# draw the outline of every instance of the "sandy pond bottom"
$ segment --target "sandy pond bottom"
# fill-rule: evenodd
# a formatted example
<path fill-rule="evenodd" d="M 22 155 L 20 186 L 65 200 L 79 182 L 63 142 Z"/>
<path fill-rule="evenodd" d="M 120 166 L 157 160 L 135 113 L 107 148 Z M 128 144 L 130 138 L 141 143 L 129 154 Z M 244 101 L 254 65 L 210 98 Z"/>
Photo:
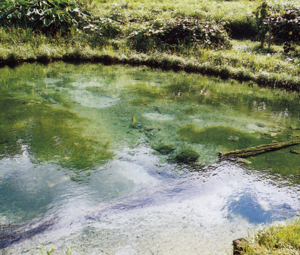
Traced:
<path fill-rule="evenodd" d="M 236 238 L 245 237 L 262 223 L 270 223 L 290 217 L 296 214 L 299 209 L 298 193 L 297 188 L 286 188 L 283 183 L 276 181 L 276 185 L 261 172 L 246 170 L 239 166 L 229 162 L 222 162 L 208 167 L 204 170 L 195 172 L 185 171 L 184 167 L 176 170 L 172 169 L 172 165 L 162 164 L 152 150 L 143 144 L 135 149 L 125 149 L 116 156 L 113 160 L 92 173 L 89 185 L 83 188 L 79 186 L 77 191 L 74 183 L 67 179 L 56 176 L 48 186 L 55 187 L 62 204 L 61 208 L 54 212 L 59 221 L 47 231 L 2 250 L 0 254 L 41 254 L 39 248 L 43 246 L 43 251 L 55 249 L 51 254 L 62 254 L 72 246 L 72 254 L 115 254 L 119 255 L 144 254 L 231 254 L 232 250 L 231 243 Z M 127 189 L 127 195 L 105 202 L 97 202 L 97 193 L 101 185 L 100 180 L 106 176 L 106 186 L 123 186 L 123 192 Z M 15 159 L 11 159 L 9 164 L 16 169 L 20 168 L 25 176 L 24 169 L 35 167 L 28 158 L 25 147 L 23 155 Z M 51 171 L 55 166 L 48 164 L 36 166 L 40 174 L 45 170 L 45 174 L 51 176 L 56 170 Z M 164 170 L 165 176 L 161 177 L 161 170 Z M 17 178 L 23 178 L 20 173 Z M 52 179 L 44 175 L 47 180 Z M 113 180 L 108 178 L 113 175 Z"/>

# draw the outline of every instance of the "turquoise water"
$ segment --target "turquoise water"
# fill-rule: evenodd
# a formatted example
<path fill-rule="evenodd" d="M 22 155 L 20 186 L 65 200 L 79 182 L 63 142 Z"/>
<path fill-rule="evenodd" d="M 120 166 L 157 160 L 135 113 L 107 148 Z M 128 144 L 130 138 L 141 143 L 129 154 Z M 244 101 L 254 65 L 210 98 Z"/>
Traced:
<path fill-rule="evenodd" d="M 48 217 L 57 219 L 54 225 L 42 233 L 20 241 L 2 250 L 4 254 L 40 254 L 39 247 L 45 249 L 55 248 L 54 254 L 61 254 L 72 245 L 73 254 L 225 254 L 230 251 L 232 239 L 244 237 L 259 226 L 295 216 L 299 210 L 299 170 L 300 156 L 289 151 L 300 151 L 299 145 L 249 158 L 243 162 L 219 161 L 218 152 L 246 148 L 261 144 L 299 139 L 300 134 L 299 105 L 299 94 L 251 87 L 247 84 L 179 72 L 164 72 L 143 67 L 88 65 L 73 65 L 62 63 L 54 63 L 46 66 L 33 64 L 1 69 L 0 82 L 0 159 L 0 225 L 27 223 Z"/>

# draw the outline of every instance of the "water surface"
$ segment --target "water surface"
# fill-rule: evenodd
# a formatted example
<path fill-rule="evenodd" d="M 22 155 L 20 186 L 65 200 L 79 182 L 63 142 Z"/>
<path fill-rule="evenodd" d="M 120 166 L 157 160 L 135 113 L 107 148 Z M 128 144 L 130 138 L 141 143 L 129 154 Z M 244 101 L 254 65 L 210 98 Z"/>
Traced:
<path fill-rule="evenodd" d="M 294 217 L 299 209 L 299 177 L 300 155 L 289 151 L 300 151 L 299 145 L 249 158 L 243 162 L 219 161 L 218 152 L 252 147 L 261 144 L 299 139 L 300 134 L 299 103 L 299 94 L 252 87 L 248 84 L 180 72 L 164 72 L 143 67 L 88 65 L 73 65 L 62 63 L 46 65 L 26 64 L 13 69 L 2 68 L 0 78 L 0 117 L 0 219 L 1 225 L 9 224 L 14 225 L 51 217 L 56 217 L 55 224 L 42 233 L 18 242 L 2 250 L 2 254 L 40 254 L 39 247 L 50 250 L 54 246 L 54 254 L 61 254 L 72 245 L 73 254 L 223 254 L 230 253 L 232 240 L 245 236 L 259 226 Z"/>

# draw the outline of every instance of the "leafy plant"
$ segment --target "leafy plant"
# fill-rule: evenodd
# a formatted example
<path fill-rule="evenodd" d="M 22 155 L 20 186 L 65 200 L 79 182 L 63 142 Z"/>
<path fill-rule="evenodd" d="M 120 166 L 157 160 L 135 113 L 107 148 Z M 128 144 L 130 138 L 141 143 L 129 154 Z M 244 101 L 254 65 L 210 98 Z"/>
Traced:
<path fill-rule="evenodd" d="M 62 34 L 68 33 L 72 27 L 81 28 L 89 22 L 89 14 L 87 11 L 83 11 L 80 6 L 79 6 L 73 2 L 66 0 L 26 0 L 0 0 L 0 26 L 5 27 L 17 27 L 24 28 L 29 27 L 36 31 L 40 31 L 45 34 L 56 35 L 60 30 Z"/>
<path fill-rule="evenodd" d="M 270 8 L 267 2 L 264 1 L 258 6 L 254 12 L 258 29 L 259 37 L 261 44 L 261 48 L 265 47 L 264 46 L 266 35 L 268 31 L 268 19 L 267 19 L 270 13 Z"/>
<path fill-rule="evenodd" d="M 294 42 L 295 43 L 299 43 L 300 41 L 300 8 L 287 8 L 289 9 L 280 10 L 282 11 L 273 12 L 269 18 L 270 19 L 271 27 L 271 31 L 273 36 L 273 40 L 280 40 L 284 42 L 284 50 L 287 54 L 291 48 L 291 44 Z"/>
<path fill-rule="evenodd" d="M 276 41 L 284 43 L 284 50 L 287 54 L 291 48 L 292 43 L 296 43 L 300 42 L 300 8 L 291 7 L 282 9 L 276 9 L 268 5 L 267 2 L 263 2 L 260 6 L 258 6 L 255 12 L 256 20 L 258 28 L 259 34 L 259 38 L 261 42 L 261 48 L 263 48 L 265 43 L 266 35 L 269 31 L 269 48 L 271 43 Z"/>
<path fill-rule="evenodd" d="M 99 30 L 102 35 L 108 38 L 114 38 L 119 34 L 121 33 L 121 30 L 119 22 L 114 20 L 110 18 L 100 18 L 98 24 Z"/>
<path fill-rule="evenodd" d="M 193 46 L 195 45 L 213 49 L 229 48 L 230 46 L 229 38 L 222 24 L 211 21 L 200 21 L 192 19 L 171 19 L 166 22 L 161 22 L 157 20 L 150 24 L 146 27 L 133 32 L 129 40 L 133 48 L 139 51 L 146 51 L 150 48 L 155 47 L 168 47 L 168 49 L 176 48 L 181 45 L 188 46 Z"/>

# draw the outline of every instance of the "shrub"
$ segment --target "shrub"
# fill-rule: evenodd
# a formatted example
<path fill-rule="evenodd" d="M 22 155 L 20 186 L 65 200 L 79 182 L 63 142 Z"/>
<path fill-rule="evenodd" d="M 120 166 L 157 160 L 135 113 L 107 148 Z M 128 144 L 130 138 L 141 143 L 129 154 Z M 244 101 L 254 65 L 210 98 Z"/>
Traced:
<path fill-rule="evenodd" d="M 1 12 L 0 17 L 0 26 L 5 27 L 15 27 L 24 28 L 28 27 L 33 29 L 35 31 L 42 31 L 42 33 L 47 34 L 56 35 L 60 30 L 62 34 L 68 33 L 72 27 L 82 28 L 87 23 L 89 15 L 87 11 L 82 11 L 80 6 L 79 6 L 73 2 L 66 0 L 26 0 L 0 0 L 0 8 Z"/>
<path fill-rule="evenodd" d="M 265 41 L 266 35 L 269 31 L 269 47 L 272 42 L 279 42 L 284 43 L 284 50 L 287 54 L 291 48 L 292 43 L 300 43 L 300 8 L 291 7 L 282 9 L 275 8 L 270 6 L 264 1 L 260 6 L 258 6 L 255 12 L 256 19 L 261 43 L 261 47 L 263 47 Z"/>
<path fill-rule="evenodd" d="M 256 19 L 257 26 L 259 35 L 259 38 L 261 42 L 261 47 L 264 47 L 265 38 L 268 31 L 268 24 L 267 19 L 270 13 L 270 6 L 264 1 L 257 7 L 255 12 L 254 12 Z"/>
<path fill-rule="evenodd" d="M 274 12 L 270 15 L 269 20 L 269 21 L 271 25 L 271 32 L 273 36 L 273 40 L 282 41 L 284 42 L 284 51 L 287 52 L 291 49 L 291 44 L 292 42 L 296 43 L 300 43 L 300 8 L 289 8 L 280 11 Z"/>
<path fill-rule="evenodd" d="M 179 45 L 192 46 L 200 46 L 204 48 L 218 49 L 225 48 L 229 48 L 230 46 L 229 38 L 222 24 L 211 21 L 200 21 L 192 19 L 171 19 L 166 22 L 155 21 L 151 23 L 146 27 L 133 32 L 130 37 L 129 41 L 132 47 L 139 51 L 146 51 L 154 47 L 161 48 L 176 49 Z"/>
<path fill-rule="evenodd" d="M 114 38 L 121 33 L 120 23 L 110 18 L 100 18 L 98 22 L 99 32 L 104 36 L 108 38 Z"/>
<path fill-rule="evenodd" d="M 242 17 L 244 18 L 238 18 L 230 21 L 225 24 L 225 28 L 231 38 L 238 39 L 244 39 L 246 38 L 253 39 L 257 37 L 257 28 L 256 23 L 254 18 L 247 16 Z"/>

